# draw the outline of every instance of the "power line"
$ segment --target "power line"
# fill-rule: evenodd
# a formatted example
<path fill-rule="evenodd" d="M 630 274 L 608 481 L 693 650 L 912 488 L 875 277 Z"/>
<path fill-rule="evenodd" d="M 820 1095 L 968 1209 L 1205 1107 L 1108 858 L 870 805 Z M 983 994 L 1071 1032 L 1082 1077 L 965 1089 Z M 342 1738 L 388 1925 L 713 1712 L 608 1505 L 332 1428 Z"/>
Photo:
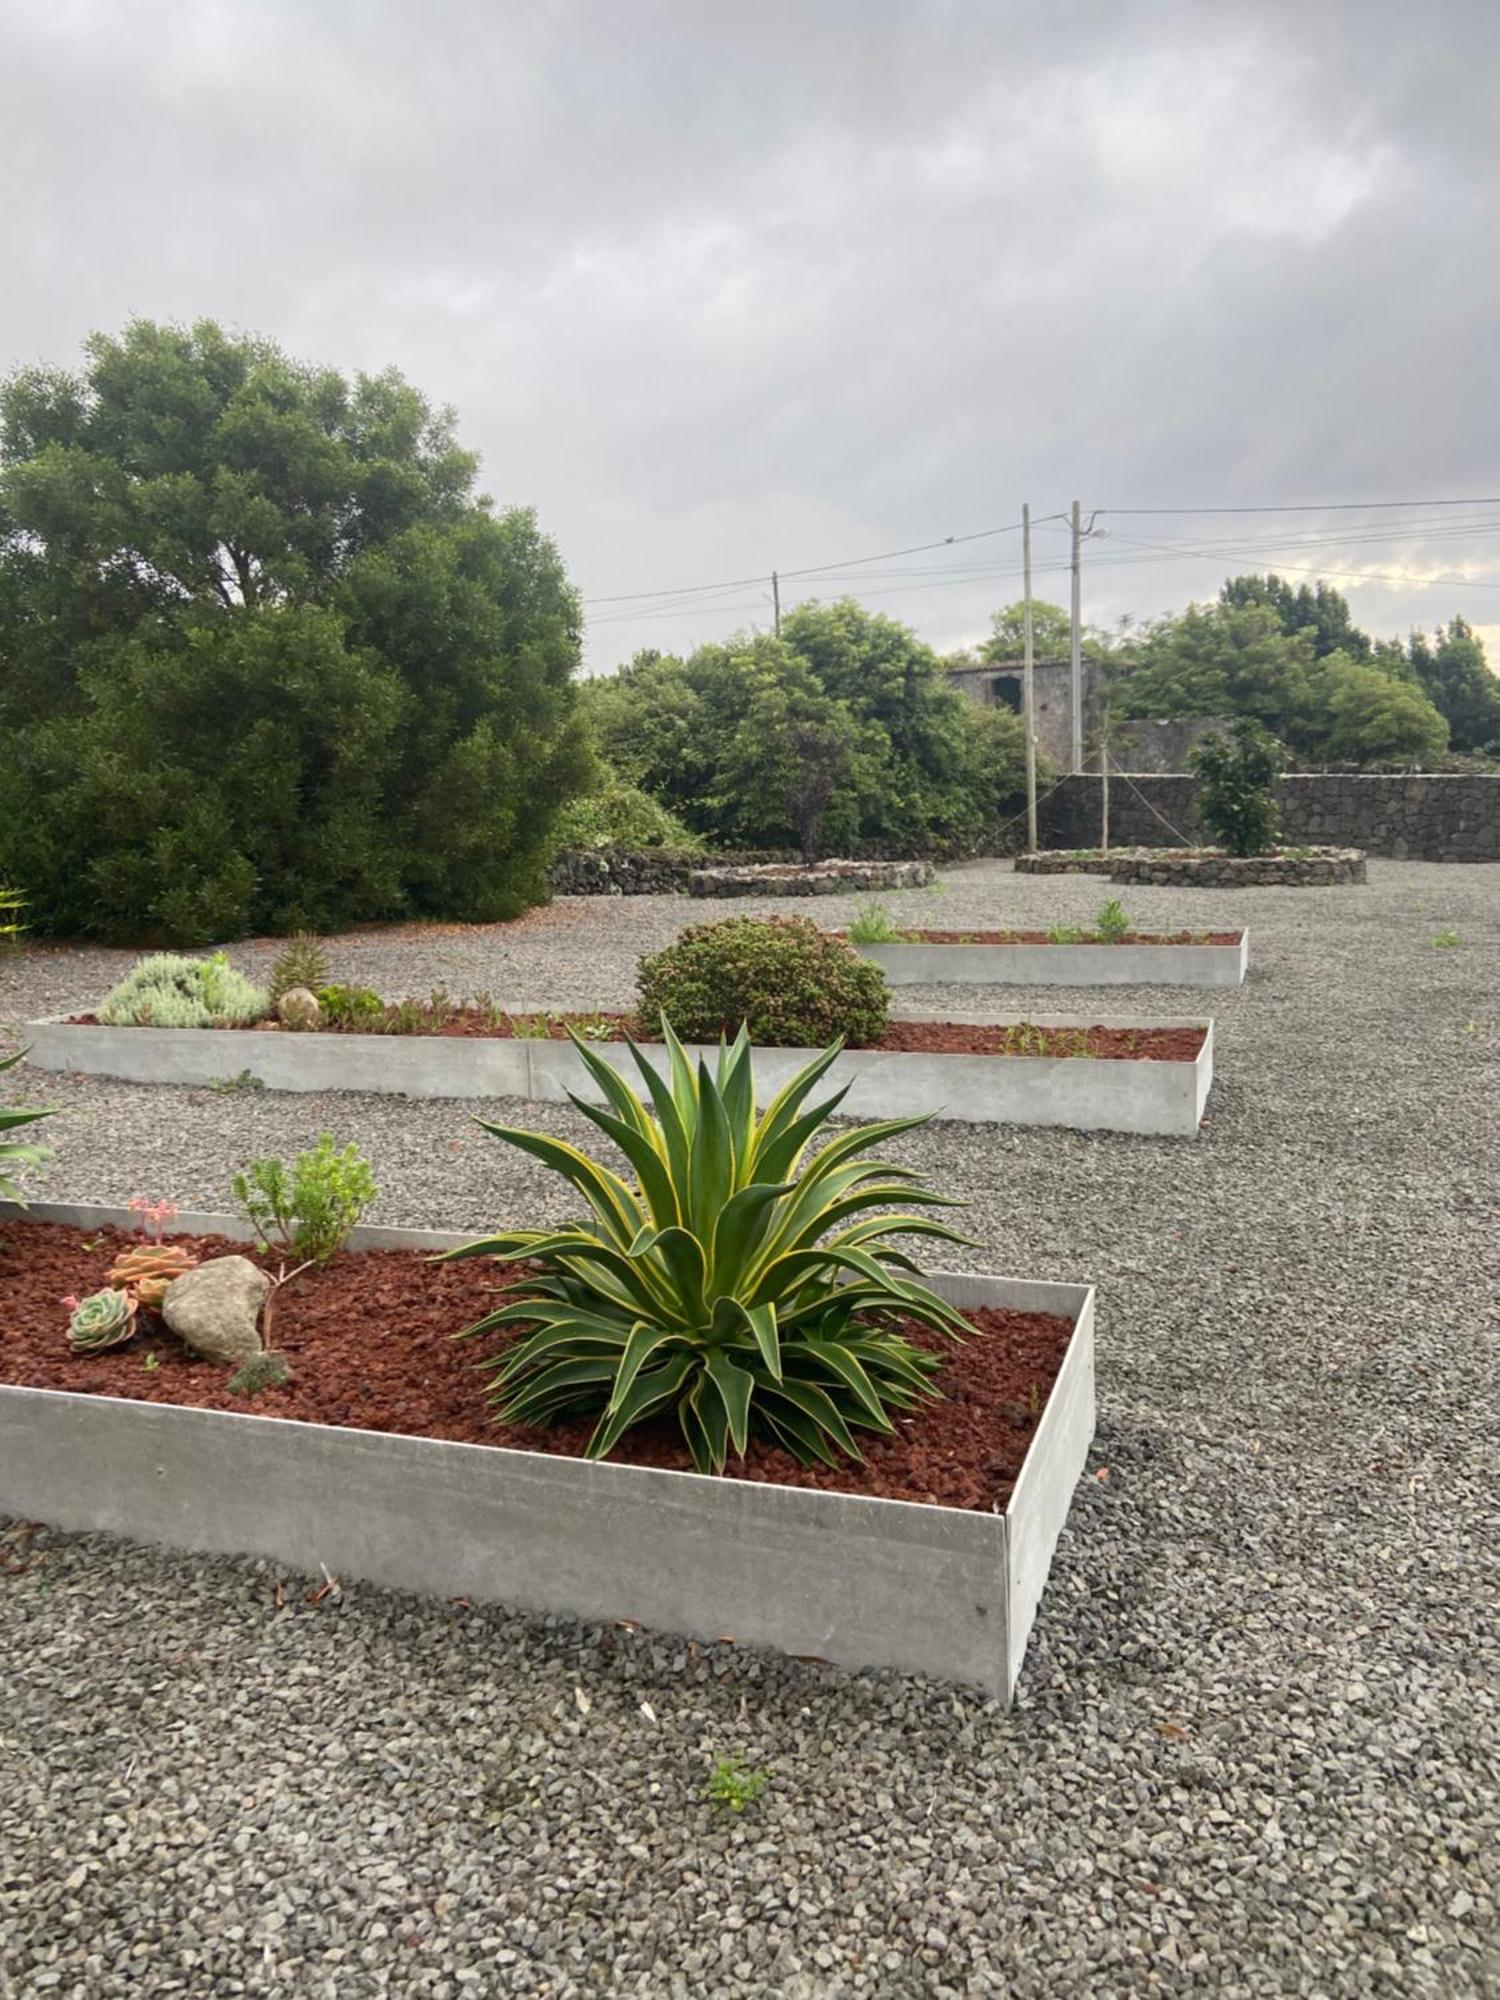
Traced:
<path fill-rule="evenodd" d="M 1017 522 L 961 535 L 950 535 L 927 543 L 855 558 L 792 569 L 779 568 L 776 572 L 781 579 L 816 576 L 960 545 L 1020 531 L 1021 523 Z M 587 598 L 582 601 L 586 604 L 614 604 L 652 600 L 723 590 L 744 588 L 750 585 L 769 582 L 772 571 L 720 582 Z"/>
<path fill-rule="evenodd" d="M 1280 505 L 1160 507 L 1154 508 L 1098 508 L 1095 513 L 1138 516 L 1230 515 L 1304 513 L 1324 513 L 1486 505 L 1500 505 L 1500 496 L 1483 496 L 1479 498 L 1386 501 L 1362 503 L 1297 503 Z"/>

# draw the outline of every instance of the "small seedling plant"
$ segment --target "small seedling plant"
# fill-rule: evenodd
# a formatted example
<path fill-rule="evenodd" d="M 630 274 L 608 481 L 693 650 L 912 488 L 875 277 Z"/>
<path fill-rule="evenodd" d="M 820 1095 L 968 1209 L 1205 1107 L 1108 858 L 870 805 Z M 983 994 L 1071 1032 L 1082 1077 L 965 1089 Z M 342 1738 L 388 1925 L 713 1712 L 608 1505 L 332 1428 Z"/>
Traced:
<path fill-rule="evenodd" d="M 378 1193 L 371 1169 L 353 1143 L 339 1150 L 326 1132 L 314 1147 L 298 1156 L 289 1172 L 284 1162 L 273 1157 L 251 1161 L 233 1180 L 234 1198 L 263 1248 L 325 1266 L 338 1251 Z"/>
<path fill-rule="evenodd" d="M 739 1814 L 759 1800 L 769 1782 L 768 1774 L 759 1769 L 748 1767 L 740 1757 L 731 1755 L 718 1759 L 711 1768 L 706 1787 L 707 1795 L 713 1803 L 735 1814 Z"/>
<path fill-rule="evenodd" d="M 1095 930 L 1099 941 L 1109 944 L 1120 944 L 1130 932 L 1132 927 L 1130 918 L 1117 898 L 1109 898 L 1101 906 L 1095 918 Z"/>

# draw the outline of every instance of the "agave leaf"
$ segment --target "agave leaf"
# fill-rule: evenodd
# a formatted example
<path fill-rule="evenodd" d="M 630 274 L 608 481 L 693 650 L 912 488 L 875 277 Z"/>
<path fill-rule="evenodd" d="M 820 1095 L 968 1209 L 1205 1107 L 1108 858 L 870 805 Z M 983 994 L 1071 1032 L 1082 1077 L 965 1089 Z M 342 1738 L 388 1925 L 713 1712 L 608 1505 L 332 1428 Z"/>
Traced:
<path fill-rule="evenodd" d="M 844 1043 L 840 1037 L 782 1086 L 763 1113 L 755 1132 L 757 1171 L 778 1179 L 787 1177 L 795 1163 L 795 1156 L 780 1159 L 773 1150 L 792 1125 L 807 1097 L 842 1052 Z M 846 1086 L 822 1109 L 819 1124 L 831 1114 L 831 1105 L 841 1100 L 850 1086 Z"/>
<path fill-rule="evenodd" d="M 643 1133 L 634 1122 L 589 1104 L 571 1090 L 568 1095 L 575 1107 L 612 1141 L 624 1155 L 637 1175 L 641 1191 L 653 1220 L 662 1227 L 680 1220 L 677 1196 L 671 1174 L 654 1137 L 654 1127 Z"/>
<path fill-rule="evenodd" d="M 890 1433 L 893 1427 L 873 1383 L 860 1361 L 838 1341 L 802 1343 L 799 1347 L 799 1358 L 804 1356 L 811 1362 L 826 1369 L 852 1392 L 863 1413 L 863 1420 L 879 1431 Z"/>
<path fill-rule="evenodd" d="M 674 1306 L 677 1318 L 701 1324 L 710 1317 L 706 1289 L 709 1272 L 704 1248 L 698 1237 L 688 1228 L 675 1227 L 659 1232 L 650 1254 L 660 1260 L 674 1293 Z"/>
<path fill-rule="evenodd" d="M 776 1398 L 781 1404 L 790 1406 L 812 1420 L 817 1429 L 838 1444 L 850 1456 L 860 1460 L 862 1455 L 841 1411 L 831 1395 L 819 1385 L 788 1376 L 773 1388 L 762 1392 Z"/>
<path fill-rule="evenodd" d="M 579 1400 L 579 1391 L 605 1385 L 613 1375 L 613 1363 L 609 1357 L 569 1357 L 529 1374 L 523 1382 L 512 1385 L 502 1383 L 496 1395 L 496 1415 L 500 1422 L 524 1424 L 555 1417 Z"/>
<path fill-rule="evenodd" d="M 670 1064 L 672 1098 L 690 1140 L 695 1136 L 699 1113 L 696 1077 L 690 1059 L 664 1014 L 660 1024 Z"/>
<path fill-rule="evenodd" d="M 615 1410 L 603 1416 L 589 1440 L 585 1455 L 591 1458 L 602 1458 L 630 1427 L 673 1403 L 698 1365 L 696 1358 L 689 1353 L 671 1357 L 663 1367 L 642 1372 L 637 1376 L 629 1394 Z"/>
<path fill-rule="evenodd" d="M 840 1460 L 819 1426 L 801 1410 L 789 1404 L 778 1404 L 761 1408 L 760 1415 L 779 1443 L 803 1464 L 823 1463 L 836 1468 Z"/>
<path fill-rule="evenodd" d="M 627 1244 L 642 1221 L 633 1193 L 619 1176 L 596 1162 L 576 1146 L 553 1137 L 479 1120 L 480 1127 L 493 1136 L 532 1156 L 559 1173 L 575 1187 L 616 1240 Z M 488 1253 L 470 1244 L 442 1255 L 448 1259 Z"/>
<path fill-rule="evenodd" d="M 619 1358 L 618 1371 L 606 1408 L 606 1415 L 615 1413 L 627 1399 L 637 1377 L 646 1362 L 663 1347 L 680 1339 L 680 1329 L 666 1328 L 647 1321 L 638 1321 L 631 1329 L 623 1354 Z"/>
<path fill-rule="evenodd" d="M 692 1227 L 707 1237 L 730 1195 L 733 1184 L 733 1145 L 724 1103 L 705 1062 L 700 1058 L 698 1066 L 698 1124 L 694 1139 L 690 1169 L 688 1209 Z"/>
<path fill-rule="evenodd" d="M 709 1261 L 711 1288 L 716 1295 L 737 1290 L 743 1279 L 749 1261 L 760 1247 L 766 1223 L 774 1213 L 777 1202 L 791 1190 L 793 1183 L 756 1182 L 733 1195 L 720 1211 L 714 1227 Z"/>
<path fill-rule="evenodd" d="M 750 1406 L 756 1385 L 755 1376 L 748 1370 L 738 1366 L 724 1349 L 715 1347 L 707 1351 L 704 1364 L 707 1377 L 722 1404 L 727 1420 L 729 1436 L 737 1454 L 742 1456 L 748 1447 Z"/>
<path fill-rule="evenodd" d="M 730 1131 L 733 1157 L 733 1183 L 737 1188 L 744 1186 L 754 1151 L 755 1119 L 752 1051 L 747 1030 L 742 1026 L 732 1045 L 721 1052 L 716 1081 Z"/>

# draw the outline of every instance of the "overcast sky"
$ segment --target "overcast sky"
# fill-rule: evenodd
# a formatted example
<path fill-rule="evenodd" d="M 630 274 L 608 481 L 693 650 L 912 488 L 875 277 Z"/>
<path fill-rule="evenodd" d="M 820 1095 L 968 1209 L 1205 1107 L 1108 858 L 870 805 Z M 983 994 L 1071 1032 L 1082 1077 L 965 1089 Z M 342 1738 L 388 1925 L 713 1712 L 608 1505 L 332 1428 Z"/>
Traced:
<path fill-rule="evenodd" d="M 589 601 L 589 664 L 608 669 L 643 644 L 680 648 L 771 617 L 766 584 L 661 600 L 597 601 L 839 563 L 999 527 L 1082 500 L 1086 511 L 1459 498 L 1500 493 L 1497 405 L 1500 9 L 1489 0 L 1161 0 L 737 0 L 0 0 L 1 362 L 75 363 L 83 334 L 140 316 L 215 319 L 272 334 L 292 353 L 352 370 L 393 364 L 458 415 L 496 499 L 534 504 Z M 1443 513 L 1098 516 L 1085 559 L 1084 615 L 1103 624 L 1179 606 L 1249 566 L 1329 575 L 1377 633 L 1466 613 L 1500 654 L 1500 506 Z M 1007 533 L 784 586 L 784 602 L 852 589 L 945 648 L 982 635 L 990 609 L 1019 595 L 1017 536 Z M 1037 529 L 1038 594 L 1066 598 L 1066 536 L 1055 521 Z"/>

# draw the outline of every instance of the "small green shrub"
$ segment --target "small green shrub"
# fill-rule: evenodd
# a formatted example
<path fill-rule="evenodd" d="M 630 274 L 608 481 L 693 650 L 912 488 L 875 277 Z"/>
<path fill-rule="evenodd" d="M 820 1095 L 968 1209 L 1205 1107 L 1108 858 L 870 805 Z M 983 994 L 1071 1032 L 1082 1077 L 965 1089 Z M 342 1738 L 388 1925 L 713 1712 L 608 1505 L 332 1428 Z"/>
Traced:
<path fill-rule="evenodd" d="M 554 838 L 558 851 L 617 849 L 629 851 L 663 849 L 691 852 L 702 852 L 703 840 L 673 813 L 639 788 L 614 782 L 595 793 L 569 801 L 557 818 Z"/>
<path fill-rule="evenodd" d="M 867 944 L 899 942 L 901 933 L 892 921 L 888 912 L 878 900 L 870 897 L 859 904 L 855 918 L 848 927 L 848 936 L 851 942 Z"/>
<path fill-rule="evenodd" d="M 605 1060 L 574 1037 L 574 1045 L 610 1108 L 577 1107 L 617 1146 L 637 1178 L 635 1184 L 551 1135 L 486 1124 L 491 1134 L 560 1173 L 588 1205 L 588 1220 L 554 1229 L 503 1231 L 448 1254 L 525 1261 L 529 1271 L 467 1335 L 524 1329 L 493 1358 L 497 1419 L 534 1425 L 594 1416 L 587 1456 L 603 1458 L 632 1426 L 660 1412 L 674 1415 L 699 1472 L 722 1472 L 730 1451 L 742 1455 L 756 1433 L 807 1462 L 860 1456 L 855 1429 L 892 1434 L 892 1416 L 931 1398 L 939 1357 L 905 1337 L 912 1322 L 953 1338 L 969 1331 L 959 1314 L 927 1287 L 894 1236 L 964 1240 L 924 1211 L 953 1204 L 919 1184 L 915 1171 L 859 1155 L 927 1121 L 904 1117 L 844 1132 L 809 1159 L 807 1149 L 845 1092 L 806 1109 L 808 1098 L 840 1052 L 837 1042 L 807 1065 L 757 1115 L 751 1046 L 744 1036 L 695 1069 L 665 1022 L 670 1082 L 631 1044 L 656 1114 Z"/>
<path fill-rule="evenodd" d="M 1274 846 L 1279 828 L 1279 811 L 1272 788 L 1284 761 L 1282 748 L 1258 722 L 1242 716 L 1233 723 L 1228 736 L 1216 731 L 1206 736 L 1189 755 L 1189 765 L 1198 780 L 1198 804 L 1201 817 L 1216 841 L 1232 856 L 1244 857 L 1268 853 Z"/>
<path fill-rule="evenodd" d="M 170 1028 L 251 1025 L 267 1016 L 270 1006 L 268 993 L 240 974 L 222 951 L 205 960 L 165 953 L 145 957 L 114 987 L 98 1010 L 98 1020 L 105 1025 L 132 1025 Z"/>
<path fill-rule="evenodd" d="M 7 1140 L 0 1136 L 0 1199 L 22 1202 L 21 1190 L 10 1177 L 10 1171 L 23 1166 L 37 1165 L 52 1157 L 50 1149 L 28 1142 Z M 53 1114 L 45 1110 L 0 1105 L 0 1134 L 16 1130 Z M 8 1057 L 0 1058 L 0 1074 L 12 1068 L 23 1060 L 26 1050 L 18 1049 Z"/>
<path fill-rule="evenodd" d="M 1118 899 L 1109 897 L 1101 906 L 1095 918 L 1095 931 L 1101 941 L 1107 943 L 1120 943 L 1131 930 L 1131 920 Z"/>
<path fill-rule="evenodd" d="M 1047 934 L 1049 942 L 1053 944 L 1070 944 L 1088 942 L 1091 934 L 1084 928 L 1072 925 L 1056 924 L 1050 928 Z"/>
<path fill-rule="evenodd" d="M 334 984 L 317 986 L 314 990 L 326 1023 L 331 1026 L 354 1028 L 371 1025 L 382 1017 L 386 1010 L 386 1004 L 378 993 L 365 987 Z"/>
<path fill-rule="evenodd" d="M 368 1164 L 353 1144 L 337 1151 L 329 1134 L 321 1135 L 316 1147 L 297 1156 L 289 1175 L 284 1162 L 270 1157 L 253 1161 L 233 1178 L 234 1198 L 264 1247 L 323 1265 L 330 1261 L 379 1192 Z"/>
<path fill-rule="evenodd" d="M 890 1002 L 882 973 L 843 940 L 826 935 L 810 919 L 799 917 L 737 917 L 689 928 L 663 950 L 639 962 L 639 1006 L 644 1019 L 651 1024 L 665 1016 L 685 1041 L 712 1043 L 747 1026 L 751 1042 L 765 1046 L 820 1047 L 838 1038 L 854 1048 L 877 1042 L 887 1027 Z"/>
<path fill-rule="evenodd" d="M 316 993 L 328 983 L 329 976 L 326 952 L 320 939 L 312 932 L 302 931 L 294 934 L 287 942 L 274 963 L 269 984 L 269 1000 L 273 1009 L 287 992 L 300 988 Z"/>

